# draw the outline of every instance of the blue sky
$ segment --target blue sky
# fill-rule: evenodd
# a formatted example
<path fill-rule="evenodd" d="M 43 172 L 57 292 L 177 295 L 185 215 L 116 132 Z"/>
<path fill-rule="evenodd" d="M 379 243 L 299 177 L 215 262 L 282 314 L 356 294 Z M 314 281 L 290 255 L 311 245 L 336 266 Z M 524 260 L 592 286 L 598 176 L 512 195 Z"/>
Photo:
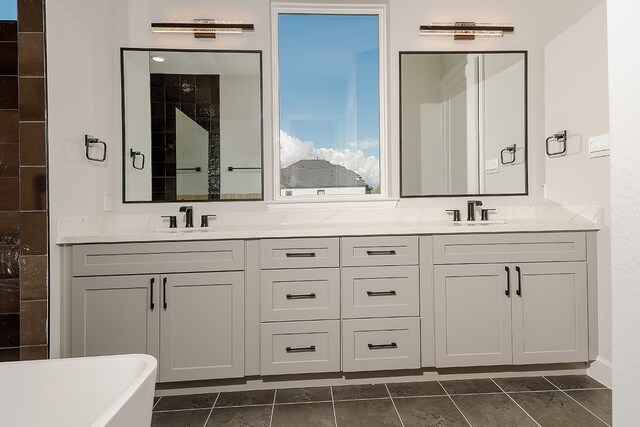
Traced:
<path fill-rule="evenodd" d="M 370 141 L 358 146 L 367 156 L 379 157 L 379 138 L 379 127 L 378 16 L 328 15 L 302 15 L 280 14 L 278 24 L 279 38 L 280 124 L 281 130 L 300 140 L 313 142 L 315 148 L 330 148 L 343 151 L 356 141 Z"/>
<path fill-rule="evenodd" d="M 17 16 L 17 0 L 0 0 L 0 20 L 16 20 Z"/>

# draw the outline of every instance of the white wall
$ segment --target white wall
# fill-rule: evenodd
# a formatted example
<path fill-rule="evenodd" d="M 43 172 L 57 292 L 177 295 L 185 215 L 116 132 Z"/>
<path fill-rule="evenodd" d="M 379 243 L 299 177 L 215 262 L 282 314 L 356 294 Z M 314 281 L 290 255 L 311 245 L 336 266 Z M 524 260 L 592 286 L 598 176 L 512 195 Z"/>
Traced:
<path fill-rule="evenodd" d="M 640 426 L 640 388 L 638 384 L 640 380 L 640 282 L 640 222 L 638 218 L 640 199 L 638 184 L 640 180 L 640 76 L 640 54 L 640 27 L 636 21 L 640 13 L 640 3 L 623 0 L 607 0 L 608 25 L 609 75 L 610 132 L 612 140 L 611 165 L 611 204 L 614 215 L 611 222 L 612 250 L 613 330 L 613 358 L 615 365 L 613 376 L 613 425 L 626 426 Z"/>
<path fill-rule="evenodd" d="M 545 80 L 545 127 L 547 136 L 565 128 L 568 132 L 568 154 L 562 157 L 546 158 L 546 178 L 549 200 L 560 205 L 590 205 L 602 207 L 604 222 L 598 236 L 599 328 L 599 340 L 600 356 L 605 364 L 612 361 L 611 324 L 611 286 L 609 158 L 605 157 L 590 159 L 588 151 L 588 138 L 609 133 L 609 100 L 607 58 L 606 6 L 604 2 L 571 26 L 546 45 L 545 50 L 546 65 Z M 610 378 L 598 378 L 610 383 Z"/>

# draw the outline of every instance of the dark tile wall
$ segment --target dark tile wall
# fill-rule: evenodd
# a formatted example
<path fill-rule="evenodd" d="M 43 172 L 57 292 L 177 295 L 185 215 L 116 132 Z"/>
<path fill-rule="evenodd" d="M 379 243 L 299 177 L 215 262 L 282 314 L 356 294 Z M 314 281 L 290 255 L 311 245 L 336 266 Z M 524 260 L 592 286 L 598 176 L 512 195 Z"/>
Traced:
<path fill-rule="evenodd" d="M 44 11 L 43 0 L 18 0 L 18 21 L 0 21 L 0 361 L 35 359 L 47 358 L 48 353 L 48 248 L 46 136 L 46 101 Z"/>
<path fill-rule="evenodd" d="M 195 75 L 151 74 L 152 154 L 152 201 L 176 200 L 176 123 L 175 110 L 178 109 L 209 132 L 209 199 L 220 199 L 220 100 L 219 75 Z"/>

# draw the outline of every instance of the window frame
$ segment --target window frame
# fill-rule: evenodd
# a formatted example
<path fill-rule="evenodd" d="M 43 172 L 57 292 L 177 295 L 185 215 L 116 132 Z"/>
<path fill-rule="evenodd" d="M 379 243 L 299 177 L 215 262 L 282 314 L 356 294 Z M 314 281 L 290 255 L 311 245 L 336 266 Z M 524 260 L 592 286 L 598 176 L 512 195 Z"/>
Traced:
<path fill-rule="evenodd" d="M 273 203 L 287 203 L 360 202 L 388 200 L 389 196 L 388 167 L 387 100 L 387 44 L 386 21 L 386 5 L 354 5 L 324 4 L 320 5 L 281 3 L 272 3 L 271 11 L 272 17 L 272 92 L 273 154 Z M 313 196 L 282 196 L 280 184 L 280 101 L 278 33 L 278 18 L 280 14 L 339 15 L 378 15 L 379 71 L 379 144 L 380 194 Z"/>

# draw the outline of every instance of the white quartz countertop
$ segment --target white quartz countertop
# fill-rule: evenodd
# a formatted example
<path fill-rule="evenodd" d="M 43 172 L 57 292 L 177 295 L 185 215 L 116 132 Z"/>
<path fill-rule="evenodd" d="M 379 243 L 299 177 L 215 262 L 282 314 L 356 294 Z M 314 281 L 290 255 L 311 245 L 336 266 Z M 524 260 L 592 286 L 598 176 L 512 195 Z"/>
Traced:
<path fill-rule="evenodd" d="M 198 229 L 197 224 L 192 231 L 171 231 L 167 224 L 148 215 L 146 220 L 139 215 L 114 217 L 92 217 L 65 219 L 60 225 L 56 241 L 59 245 L 74 244 L 166 241 L 248 239 L 346 236 L 411 235 L 461 234 L 472 233 L 505 233 L 562 232 L 594 231 L 601 228 L 595 221 L 588 221 L 589 215 L 569 215 L 565 218 L 511 218 L 497 219 L 488 223 L 477 222 L 472 225 L 465 223 L 457 224 L 450 220 L 424 220 L 417 218 L 400 218 L 389 220 L 366 217 L 359 221 L 336 222 L 336 215 L 329 217 L 323 215 L 323 219 L 310 218 L 313 222 L 301 222 L 301 218 L 310 217 L 300 212 L 295 222 L 279 215 L 279 221 L 264 220 L 253 223 L 236 218 L 236 224 L 229 221 L 211 221 L 209 230 L 203 231 Z"/>

